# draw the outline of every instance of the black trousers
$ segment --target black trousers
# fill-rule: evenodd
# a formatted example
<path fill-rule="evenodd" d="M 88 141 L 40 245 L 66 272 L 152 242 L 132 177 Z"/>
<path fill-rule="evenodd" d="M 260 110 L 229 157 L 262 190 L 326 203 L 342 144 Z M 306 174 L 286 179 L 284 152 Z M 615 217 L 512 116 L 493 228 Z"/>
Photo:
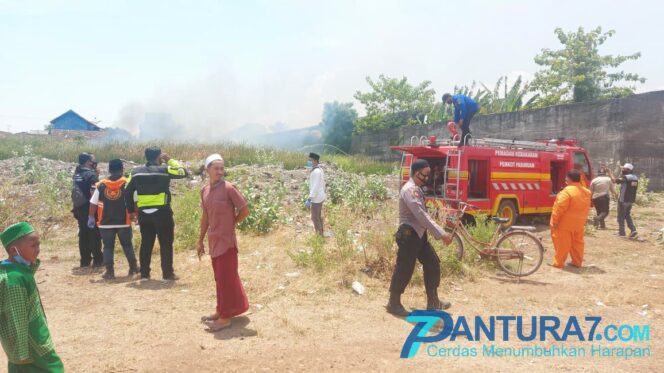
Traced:
<path fill-rule="evenodd" d="M 392 277 L 390 287 L 390 292 L 395 293 L 402 294 L 410 281 L 415 268 L 416 260 L 419 260 L 423 267 L 425 287 L 428 296 L 436 295 L 440 282 L 441 273 L 440 268 L 440 261 L 438 255 L 428 241 L 426 233 L 420 238 L 414 229 L 408 225 L 402 224 L 398 229 L 395 236 L 398 247 L 396 265 Z"/>
<path fill-rule="evenodd" d="M 101 238 L 99 230 L 97 227 L 91 229 L 87 227 L 89 205 L 85 205 L 73 211 L 75 217 L 77 221 L 79 230 L 78 235 L 78 242 L 80 257 L 80 266 L 84 267 L 88 266 L 92 263 L 94 265 L 103 265 L 103 257 L 101 249 Z"/>
<path fill-rule="evenodd" d="M 162 275 L 164 278 L 172 276 L 174 272 L 173 265 L 173 257 L 174 223 L 172 210 L 168 209 L 161 209 L 151 214 L 147 214 L 143 212 L 139 212 L 139 222 L 141 235 L 140 258 L 140 264 L 141 276 L 145 278 L 150 276 L 150 266 L 153 247 L 154 247 L 155 239 L 159 240 L 161 261 Z"/>
<path fill-rule="evenodd" d="M 603 196 L 599 197 L 592 200 L 594 206 L 596 211 L 597 215 L 594 222 L 597 227 L 605 228 L 605 220 L 609 213 L 609 204 L 610 200 L 608 194 Z"/>
<path fill-rule="evenodd" d="M 467 144 L 471 137 L 470 125 L 471 121 L 475 114 L 476 113 L 471 113 L 465 118 L 463 118 L 463 123 L 461 127 L 460 126 L 461 132 L 461 138 L 459 146 L 463 146 Z"/>

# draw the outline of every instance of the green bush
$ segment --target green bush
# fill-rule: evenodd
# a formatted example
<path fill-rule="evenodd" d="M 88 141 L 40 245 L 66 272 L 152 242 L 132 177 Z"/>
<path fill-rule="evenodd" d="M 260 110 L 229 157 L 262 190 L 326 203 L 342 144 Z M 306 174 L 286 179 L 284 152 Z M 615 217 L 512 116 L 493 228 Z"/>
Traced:
<path fill-rule="evenodd" d="M 191 250 L 195 249 L 198 239 L 200 231 L 200 218 L 202 213 L 200 195 L 200 189 L 196 188 L 186 189 L 183 193 L 173 193 L 172 206 L 174 213 L 174 218 L 176 226 L 175 231 L 174 250 L 178 251 L 183 250 Z"/>
<path fill-rule="evenodd" d="M 282 218 L 280 213 L 282 205 L 282 201 L 285 194 L 285 188 L 283 183 L 278 182 L 272 183 L 264 190 L 258 190 L 255 186 L 253 178 L 246 178 L 248 179 L 238 181 L 234 183 L 238 188 L 246 199 L 250 210 L 250 215 L 237 226 L 242 231 L 250 231 L 255 233 L 264 234 L 273 230 L 276 225 Z"/>
<path fill-rule="evenodd" d="M 646 175 L 647 174 L 642 173 L 639 177 L 639 183 L 638 183 L 636 199 L 635 203 L 642 206 L 644 205 L 648 205 L 655 202 L 656 198 L 654 193 L 648 191 L 650 180 Z"/>
<path fill-rule="evenodd" d="M 327 196 L 331 203 L 338 205 L 342 204 L 363 212 L 372 212 L 376 210 L 382 201 L 386 200 L 388 196 L 387 188 L 379 177 L 374 175 L 367 176 L 354 174 L 348 174 L 347 177 L 340 177 L 330 180 L 327 185 Z"/>
<path fill-rule="evenodd" d="M 297 252 L 288 252 L 289 256 L 297 266 L 308 268 L 311 268 L 318 272 L 322 272 L 329 268 L 331 262 L 324 249 L 325 239 L 317 234 L 313 234 L 307 238 L 306 244 L 310 247 L 306 249 L 301 249 Z"/>
<path fill-rule="evenodd" d="M 490 219 L 484 214 L 479 214 L 474 217 L 475 223 L 466 225 L 468 231 L 472 237 L 481 242 L 489 242 L 491 239 L 497 228 L 497 223 Z"/>

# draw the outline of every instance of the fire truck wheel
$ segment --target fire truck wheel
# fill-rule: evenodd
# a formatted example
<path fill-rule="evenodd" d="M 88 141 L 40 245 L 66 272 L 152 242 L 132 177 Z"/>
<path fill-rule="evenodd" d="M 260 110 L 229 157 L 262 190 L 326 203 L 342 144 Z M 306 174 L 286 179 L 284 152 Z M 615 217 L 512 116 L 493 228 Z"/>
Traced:
<path fill-rule="evenodd" d="M 502 225 L 507 228 L 515 224 L 517 220 L 519 214 L 516 205 L 513 200 L 502 200 L 498 208 L 497 215 L 501 217 L 511 219 Z"/>

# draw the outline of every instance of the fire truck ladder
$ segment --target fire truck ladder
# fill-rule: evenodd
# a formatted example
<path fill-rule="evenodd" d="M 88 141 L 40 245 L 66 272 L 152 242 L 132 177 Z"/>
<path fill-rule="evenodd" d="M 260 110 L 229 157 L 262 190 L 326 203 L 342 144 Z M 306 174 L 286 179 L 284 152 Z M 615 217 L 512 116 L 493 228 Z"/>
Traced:
<path fill-rule="evenodd" d="M 449 201 L 460 201 L 459 192 L 460 187 L 461 167 L 461 162 L 463 151 L 463 147 L 459 148 L 452 148 L 448 150 L 447 156 L 445 162 L 445 175 L 443 187 L 443 195 L 445 196 L 444 200 Z M 450 183 L 450 176 L 453 171 L 455 179 L 453 183 L 455 192 L 454 198 L 449 198 L 445 195 L 447 195 L 448 186 Z M 455 158 L 455 162 L 451 161 Z"/>
<path fill-rule="evenodd" d="M 470 143 L 474 146 L 482 146 L 501 147 L 517 149 L 542 150 L 545 151 L 560 151 L 562 148 L 557 145 L 553 143 L 547 143 L 531 141 L 522 141 L 501 139 L 485 138 L 481 138 L 477 139 L 472 139 Z"/>

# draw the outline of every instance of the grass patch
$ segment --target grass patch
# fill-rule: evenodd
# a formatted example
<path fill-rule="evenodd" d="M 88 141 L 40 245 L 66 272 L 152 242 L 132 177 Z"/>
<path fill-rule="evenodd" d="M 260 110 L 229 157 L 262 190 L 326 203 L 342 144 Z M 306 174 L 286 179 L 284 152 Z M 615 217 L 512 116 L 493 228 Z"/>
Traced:
<path fill-rule="evenodd" d="M 148 142 L 128 141 L 106 141 L 78 139 L 60 139 L 48 136 L 10 136 L 0 140 L 0 159 L 6 159 L 15 157 L 29 148 L 31 153 L 40 157 L 68 162 L 76 162 L 81 152 L 90 152 L 95 154 L 99 162 L 107 162 L 112 159 L 119 158 L 141 164 L 145 162 L 144 151 L 147 146 L 156 145 L 173 158 L 199 164 L 211 153 L 219 153 L 224 156 L 227 167 L 243 164 L 254 165 L 280 165 L 289 170 L 304 167 L 308 153 L 288 150 L 268 148 L 254 145 L 231 143 L 171 142 L 165 141 Z M 364 156 L 330 155 L 324 154 L 322 160 L 332 162 L 347 172 L 369 174 L 390 174 L 397 165 L 393 162 L 378 162 Z"/>
<path fill-rule="evenodd" d="M 472 237 L 479 241 L 488 243 L 491 239 L 497 228 L 497 223 L 490 219 L 488 217 L 486 214 L 477 214 L 474 219 L 475 223 L 466 225 L 468 231 Z"/>
<path fill-rule="evenodd" d="M 329 201 L 336 205 L 344 205 L 356 211 L 367 213 L 375 212 L 380 206 L 382 201 L 388 199 L 388 191 L 383 181 L 375 175 L 365 176 L 354 174 L 348 174 L 348 178 L 338 178 L 332 179 L 327 182 L 327 196 Z"/>
<path fill-rule="evenodd" d="M 175 226 L 174 251 L 194 250 L 199 237 L 200 227 L 200 219 L 202 210 L 200 206 L 200 188 L 187 188 L 182 191 L 174 192 L 173 197 L 171 202 L 174 213 Z"/>
<path fill-rule="evenodd" d="M 325 242 L 324 238 L 316 234 L 311 234 L 306 241 L 307 249 L 301 249 L 296 252 L 289 252 L 288 255 L 298 267 L 310 268 L 318 272 L 323 272 L 330 267 L 331 261 L 324 249 Z"/>

